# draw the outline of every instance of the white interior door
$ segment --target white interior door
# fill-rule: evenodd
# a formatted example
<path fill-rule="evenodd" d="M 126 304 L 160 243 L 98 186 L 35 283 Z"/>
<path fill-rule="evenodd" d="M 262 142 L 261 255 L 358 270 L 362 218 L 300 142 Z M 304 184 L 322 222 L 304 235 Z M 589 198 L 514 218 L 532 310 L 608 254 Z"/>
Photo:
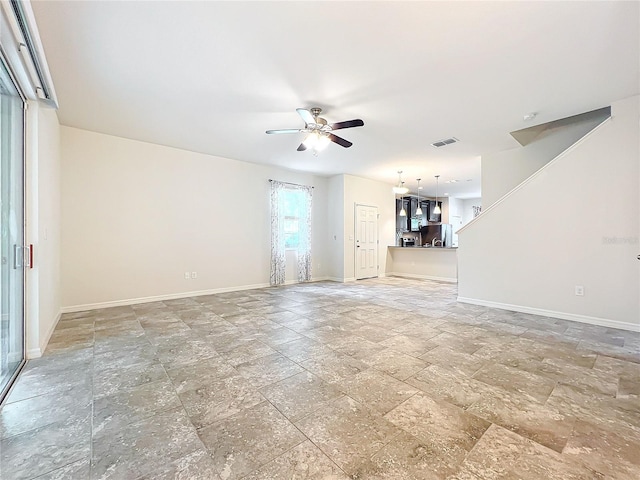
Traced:
<path fill-rule="evenodd" d="M 357 279 L 369 278 L 378 276 L 378 212 L 377 207 L 361 205 L 356 205 L 356 213 L 355 217 L 356 221 L 355 269 L 356 269 L 355 275 Z"/>

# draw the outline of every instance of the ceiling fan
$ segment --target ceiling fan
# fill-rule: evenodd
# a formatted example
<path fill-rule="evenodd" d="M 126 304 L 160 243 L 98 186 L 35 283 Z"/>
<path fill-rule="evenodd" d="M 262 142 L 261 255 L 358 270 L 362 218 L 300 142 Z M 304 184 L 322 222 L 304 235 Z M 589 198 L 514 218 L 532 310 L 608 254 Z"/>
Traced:
<path fill-rule="evenodd" d="M 315 153 L 325 148 L 331 141 L 343 147 L 348 148 L 352 146 L 352 142 L 344 139 L 333 134 L 332 131 L 347 128 L 363 126 L 364 122 L 360 119 L 357 119 L 330 124 L 323 118 L 317 116 L 322 112 L 321 108 L 314 107 L 310 109 L 297 108 L 296 110 L 305 123 L 305 127 L 300 129 L 289 129 L 267 130 L 267 134 L 307 133 L 307 136 L 297 149 L 297 151 L 303 151 L 311 147 Z"/>

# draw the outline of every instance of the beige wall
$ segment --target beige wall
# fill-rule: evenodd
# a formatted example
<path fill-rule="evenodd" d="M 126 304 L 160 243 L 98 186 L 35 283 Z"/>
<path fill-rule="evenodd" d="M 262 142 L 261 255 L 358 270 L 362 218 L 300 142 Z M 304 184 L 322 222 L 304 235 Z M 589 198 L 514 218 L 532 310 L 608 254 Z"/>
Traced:
<path fill-rule="evenodd" d="M 38 243 L 38 248 L 35 252 L 35 264 L 39 270 L 40 287 L 39 292 L 39 306 L 40 328 L 39 342 L 42 352 L 59 318 L 61 306 L 61 282 L 60 271 L 61 267 L 60 252 L 61 245 L 60 178 L 61 161 L 60 156 L 60 128 L 55 110 L 47 107 L 40 107 L 38 118 L 39 145 L 38 156 L 39 160 Z"/>
<path fill-rule="evenodd" d="M 526 146 L 482 156 L 482 172 L 481 176 L 482 194 L 482 205 L 488 207 L 530 176 L 595 127 L 601 120 L 590 119 L 585 121 L 550 129 L 545 131 L 531 143 Z"/>
<path fill-rule="evenodd" d="M 329 278 L 336 281 L 355 281 L 355 205 L 359 204 L 377 207 L 379 216 L 378 223 L 379 253 L 378 251 L 379 276 L 384 276 L 392 264 L 387 249 L 387 245 L 394 245 L 395 239 L 395 197 L 392 190 L 392 185 L 350 175 L 337 175 L 329 178 L 329 236 L 328 243 L 330 260 L 331 264 Z"/>
<path fill-rule="evenodd" d="M 395 196 L 392 189 L 392 185 L 384 183 L 350 175 L 344 175 L 344 238 L 343 279 L 348 280 L 355 280 L 355 205 L 359 204 L 378 207 L 378 216 L 379 264 L 379 276 L 386 274 L 388 261 L 388 245 L 395 245 L 395 228 L 396 224 L 395 209 Z"/>
<path fill-rule="evenodd" d="M 603 325 L 640 330 L 640 263 L 636 258 L 639 252 L 640 223 L 639 176 L 640 141 L 639 134 L 639 96 L 613 103 L 611 119 L 602 124 L 566 152 L 547 165 L 503 200 L 484 210 L 480 217 L 459 231 L 458 269 L 460 300 Z M 575 296 L 575 286 L 584 286 L 584 296 Z"/>
<path fill-rule="evenodd" d="M 345 234 L 344 215 L 344 190 L 345 180 L 344 175 L 336 175 L 328 179 L 328 240 L 327 238 L 329 267 L 328 272 L 329 278 L 335 281 L 344 281 L 344 251 L 345 245 L 344 238 Z"/>
<path fill-rule="evenodd" d="M 454 283 L 457 282 L 457 250 L 448 248 L 421 248 L 399 247 L 389 247 L 389 253 L 392 257 L 393 269 L 392 274 L 405 277 L 450 282 Z"/>
<path fill-rule="evenodd" d="M 70 127 L 61 127 L 62 163 L 62 254 L 63 304 L 66 309 L 78 309 L 145 299 L 265 285 L 269 282 L 270 253 L 269 178 L 314 186 L 312 255 L 314 278 L 327 277 L 327 178 L 207 155 L 95 133 Z M 197 272 L 197 278 L 185 280 L 184 272 Z"/>
<path fill-rule="evenodd" d="M 465 225 L 474 219 L 474 207 L 482 207 L 482 198 L 477 198 L 475 199 L 464 199 L 462 203 L 462 221 L 463 225 Z"/>
<path fill-rule="evenodd" d="M 26 358 L 38 357 L 43 353 L 47 343 L 59 319 L 61 309 L 60 248 L 60 128 L 55 110 L 31 100 L 27 112 L 26 147 L 26 217 L 27 225 L 26 244 L 34 245 L 33 268 L 27 269 L 26 278 Z"/>

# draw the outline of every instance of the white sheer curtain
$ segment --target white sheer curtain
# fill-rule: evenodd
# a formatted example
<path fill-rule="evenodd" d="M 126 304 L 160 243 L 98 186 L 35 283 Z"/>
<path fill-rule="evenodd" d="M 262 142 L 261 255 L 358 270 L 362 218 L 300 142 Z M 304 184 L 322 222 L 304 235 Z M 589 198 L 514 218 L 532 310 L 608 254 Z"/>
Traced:
<path fill-rule="evenodd" d="M 270 285 L 280 285 L 285 283 L 285 268 L 286 262 L 285 258 L 286 254 L 284 226 L 284 196 L 285 184 L 272 179 L 271 184 L 270 198 L 271 210 L 271 257 L 270 280 Z"/>
<path fill-rule="evenodd" d="M 300 191 L 298 196 L 300 203 L 300 216 L 298 225 L 299 229 L 299 239 L 297 251 L 298 282 L 311 281 L 312 266 L 311 251 L 311 224 L 312 196 L 313 188 L 306 186 L 296 186 Z"/>
<path fill-rule="evenodd" d="M 302 282 L 311 280 L 312 261 L 311 256 L 311 231 L 312 187 L 281 182 L 271 180 L 270 200 L 271 208 L 271 258 L 270 285 L 280 285 L 285 283 L 286 253 L 287 248 L 295 249 L 297 256 L 297 280 Z M 289 221 L 288 229 L 284 228 Z"/>

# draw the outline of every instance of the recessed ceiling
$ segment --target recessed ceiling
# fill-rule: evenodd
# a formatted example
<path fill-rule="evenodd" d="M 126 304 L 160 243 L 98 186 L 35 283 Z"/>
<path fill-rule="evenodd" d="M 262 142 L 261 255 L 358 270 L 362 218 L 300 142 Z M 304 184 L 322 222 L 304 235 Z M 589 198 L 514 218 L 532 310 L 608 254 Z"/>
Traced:
<path fill-rule="evenodd" d="M 201 2 L 31 1 L 60 103 L 59 120 L 64 125 L 245 161 L 268 164 L 325 175 L 344 173 L 395 183 L 398 169 L 412 190 L 418 177 L 423 178 L 423 196 L 435 191 L 435 174 L 441 174 L 440 180 L 473 179 L 447 185 L 448 194 L 466 199 L 480 195 L 480 155 L 519 146 L 509 133 L 530 126 L 522 116 L 535 111 L 538 124 L 607 106 L 611 102 L 640 93 L 639 2 L 275 2 L 211 1 Z M 303 138 L 296 135 L 266 136 L 265 130 L 303 126 L 295 108 L 321 107 L 328 122 L 362 118 L 366 126 L 343 131 L 343 136 L 354 144 L 349 150 L 333 144 L 317 156 L 295 150 Z M 461 141 L 436 150 L 430 143 L 453 136 Z"/>

